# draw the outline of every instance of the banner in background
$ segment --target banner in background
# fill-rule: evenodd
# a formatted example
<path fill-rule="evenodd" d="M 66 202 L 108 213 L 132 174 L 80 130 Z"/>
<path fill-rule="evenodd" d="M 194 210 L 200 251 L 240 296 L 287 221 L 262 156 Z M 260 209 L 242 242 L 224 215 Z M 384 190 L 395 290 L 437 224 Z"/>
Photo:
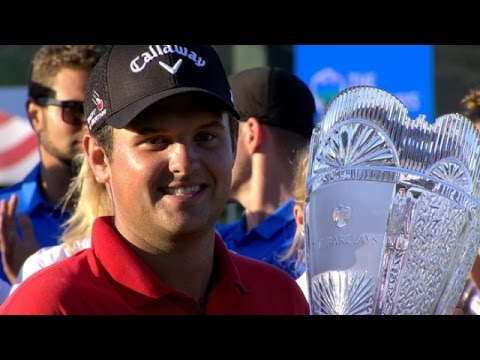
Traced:
<path fill-rule="evenodd" d="M 326 104 L 340 91 L 348 87 L 359 85 L 372 85 L 383 89 L 397 96 L 407 107 L 411 118 L 415 118 L 420 114 L 424 114 L 429 122 L 434 121 L 434 79 L 433 46 L 429 45 L 296 45 L 294 51 L 294 71 L 310 88 L 315 98 L 318 114 L 320 116 Z"/>
<path fill-rule="evenodd" d="M 25 104 L 27 97 L 26 87 L 0 87 L 0 186 L 6 186 L 22 180 L 32 169 L 39 161 L 38 140 L 26 116 Z"/>

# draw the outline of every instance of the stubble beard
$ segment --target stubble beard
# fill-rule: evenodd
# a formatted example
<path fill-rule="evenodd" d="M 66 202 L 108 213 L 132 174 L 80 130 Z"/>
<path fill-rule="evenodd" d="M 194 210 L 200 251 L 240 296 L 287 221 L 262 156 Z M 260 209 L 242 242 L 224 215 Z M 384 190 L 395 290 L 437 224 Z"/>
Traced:
<path fill-rule="evenodd" d="M 71 167 L 73 159 L 77 154 L 81 153 L 82 150 L 80 146 L 75 146 L 72 144 L 69 150 L 65 151 L 59 148 L 56 144 L 55 140 L 50 137 L 47 129 L 42 129 L 39 133 L 39 139 L 40 143 L 44 150 L 46 152 L 52 157 L 58 160 L 67 166 Z"/>

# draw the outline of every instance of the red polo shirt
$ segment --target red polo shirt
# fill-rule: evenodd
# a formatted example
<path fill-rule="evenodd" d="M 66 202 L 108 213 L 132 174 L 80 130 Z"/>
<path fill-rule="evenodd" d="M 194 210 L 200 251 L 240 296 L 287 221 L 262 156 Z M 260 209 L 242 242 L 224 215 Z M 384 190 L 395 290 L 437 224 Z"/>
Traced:
<path fill-rule="evenodd" d="M 119 236 L 112 226 L 112 217 L 103 217 L 95 221 L 92 233 L 92 247 L 42 270 L 25 280 L 5 302 L 0 308 L 0 314 L 130 314 L 134 315 L 147 314 L 182 314 L 186 315 L 203 314 L 283 314 L 287 315 L 300 314 L 305 315 L 309 313 L 308 303 L 294 280 L 286 273 L 268 264 L 229 252 L 217 234 L 215 241 L 215 255 L 212 285 L 203 310 L 198 302 L 189 296 L 166 286 L 136 255 Z"/>

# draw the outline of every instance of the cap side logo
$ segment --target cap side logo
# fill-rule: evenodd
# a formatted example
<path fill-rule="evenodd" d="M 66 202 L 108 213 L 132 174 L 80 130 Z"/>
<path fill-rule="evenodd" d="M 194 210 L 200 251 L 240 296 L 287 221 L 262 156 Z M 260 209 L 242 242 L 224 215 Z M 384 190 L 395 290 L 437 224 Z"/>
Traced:
<path fill-rule="evenodd" d="M 95 107 L 88 116 L 87 119 L 87 123 L 89 128 L 92 129 L 98 121 L 106 115 L 106 110 L 104 107 L 104 102 L 100 97 L 98 93 L 94 90 L 91 99 L 92 101 L 95 105 Z"/>
<path fill-rule="evenodd" d="M 149 63 L 160 56 L 168 54 L 177 54 L 193 62 L 196 67 L 203 67 L 206 65 L 206 61 L 194 51 L 189 50 L 187 47 L 178 45 L 149 45 L 146 51 L 135 57 L 130 63 L 130 70 L 135 73 L 139 73 L 143 71 Z M 160 60 L 158 62 L 163 68 L 173 75 L 176 74 L 184 59 L 179 59 L 173 66 L 173 67 Z"/>
<path fill-rule="evenodd" d="M 99 111 L 102 111 L 104 107 L 104 103 L 102 99 L 100 98 L 99 94 L 95 91 L 94 90 L 92 99 L 96 106 Z"/>
<path fill-rule="evenodd" d="M 176 64 L 172 67 L 162 61 L 159 61 L 159 65 L 160 65 L 170 73 L 170 74 L 175 75 L 183 62 L 183 61 L 184 60 L 180 59 L 175 63 Z"/>

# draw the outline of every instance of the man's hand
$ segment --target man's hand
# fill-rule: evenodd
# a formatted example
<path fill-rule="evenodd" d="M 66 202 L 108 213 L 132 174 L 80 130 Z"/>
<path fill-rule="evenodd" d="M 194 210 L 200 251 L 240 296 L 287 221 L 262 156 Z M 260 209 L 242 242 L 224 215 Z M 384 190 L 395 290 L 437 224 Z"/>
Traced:
<path fill-rule="evenodd" d="M 18 216 L 19 225 L 23 236 L 22 240 L 17 232 L 15 221 L 15 216 L 18 199 L 14 193 L 8 201 L 4 199 L 0 201 L 0 250 L 2 258 L 2 263 L 3 269 L 9 281 L 13 284 L 25 260 L 40 248 L 36 241 L 31 222 L 29 218 L 25 213 Z"/>

